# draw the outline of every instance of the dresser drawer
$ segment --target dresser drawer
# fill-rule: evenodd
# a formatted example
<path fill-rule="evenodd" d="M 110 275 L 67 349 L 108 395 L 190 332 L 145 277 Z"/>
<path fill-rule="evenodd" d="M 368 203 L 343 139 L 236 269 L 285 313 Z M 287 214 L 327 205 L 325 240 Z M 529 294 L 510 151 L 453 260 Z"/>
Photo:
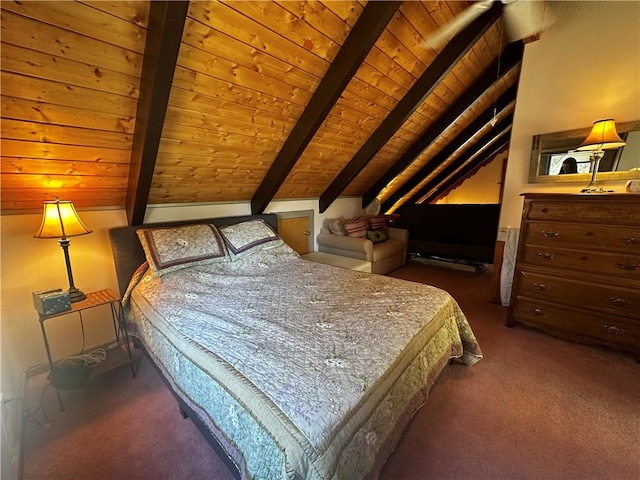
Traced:
<path fill-rule="evenodd" d="M 625 346 L 627 350 L 640 351 L 640 322 L 636 320 L 608 315 L 601 315 L 591 312 L 532 299 L 518 298 L 516 304 L 513 315 L 513 320 L 527 325 L 534 326 L 566 338 L 611 346 Z"/>
<path fill-rule="evenodd" d="M 593 273 L 635 280 L 640 280 L 640 255 L 635 255 L 620 253 L 604 253 L 593 251 L 575 250 L 524 244 L 522 255 L 519 260 L 527 264 L 581 272 Z"/>
<path fill-rule="evenodd" d="M 594 249 L 623 251 L 640 255 L 640 227 L 605 226 L 593 224 L 534 222 L 529 222 L 524 233 L 526 243 L 539 245 L 560 246 L 566 248 Z"/>
<path fill-rule="evenodd" d="M 542 199 L 529 199 L 526 218 L 530 220 L 551 221 L 567 222 L 576 221 L 587 223 L 634 226 L 640 226 L 640 204 L 621 201 L 601 201 L 597 195 L 593 199 L 585 198 L 561 201 Z"/>
<path fill-rule="evenodd" d="M 635 317 L 640 319 L 640 288 L 635 289 L 631 288 L 615 287 L 583 281 L 533 273 L 520 270 L 520 283 L 518 292 L 520 296 L 581 307 L 588 306 L 589 309 L 601 310 L 629 317 Z"/>

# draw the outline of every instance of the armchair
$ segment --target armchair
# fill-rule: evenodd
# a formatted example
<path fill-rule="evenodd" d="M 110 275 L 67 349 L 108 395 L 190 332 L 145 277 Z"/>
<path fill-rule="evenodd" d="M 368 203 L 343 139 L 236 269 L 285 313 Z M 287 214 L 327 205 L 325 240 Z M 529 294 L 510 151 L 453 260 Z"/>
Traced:
<path fill-rule="evenodd" d="M 366 238 L 356 238 L 345 235 L 333 234 L 326 224 L 327 220 L 317 237 L 319 251 L 341 256 L 365 260 L 371 263 L 371 273 L 385 274 L 405 264 L 407 260 L 407 254 L 409 231 L 405 229 L 388 227 L 389 238 L 383 242 L 375 243 Z"/>

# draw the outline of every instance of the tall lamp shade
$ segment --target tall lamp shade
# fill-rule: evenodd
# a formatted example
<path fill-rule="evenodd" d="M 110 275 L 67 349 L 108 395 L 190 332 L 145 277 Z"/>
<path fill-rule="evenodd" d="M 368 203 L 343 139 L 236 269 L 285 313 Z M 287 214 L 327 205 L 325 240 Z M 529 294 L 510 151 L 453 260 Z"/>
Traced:
<path fill-rule="evenodd" d="M 71 201 L 62 201 L 57 198 L 53 201 L 45 201 L 42 222 L 39 231 L 35 234 L 35 238 L 58 238 L 64 253 L 69 283 L 69 288 L 70 302 L 76 302 L 85 299 L 86 295 L 81 291 L 75 287 L 73 277 L 70 259 L 68 250 L 70 243 L 68 237 L 78 236 L 91 233 L 91 230 L 86 227 L 79 217 Z"/>
<path fill-rule="evenodd" d="M 593 152 L 591 156 L 592 166 L 592 175 L 590 183 L 580 192 L 587 193 L 600 193 L 605 192 L 603 188 L 597 185 L 596 179 L 600 161 L 604 154 L 604 150 L 620 148 L 627 144 L 621 139 L 617 132 L 614 119 L 606 118 L 597 121 L 593 123 L 592 129 L 588 136 L 576 150 L 581 151 L 589 151 Z"/>

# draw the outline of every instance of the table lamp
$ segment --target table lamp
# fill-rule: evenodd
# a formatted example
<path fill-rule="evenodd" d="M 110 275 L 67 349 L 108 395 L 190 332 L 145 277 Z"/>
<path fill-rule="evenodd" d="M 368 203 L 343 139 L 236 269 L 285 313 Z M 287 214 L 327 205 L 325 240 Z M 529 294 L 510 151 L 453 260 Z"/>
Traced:
<path fill-rule="evenodd" d="M 592 175 L 590 183 L 580 191 L 583 193 L 601 193 L 605 192 L 604 188 L 597 185 L 596 179 L 600 161 L 604 154 L 604 150 L 620 148 L 626 144 L 620 137 L 617 132 L 614 119 L 609 118 L 598 120 L 593 123 L 592 129 L 588 136 L 576 150 L 581 151 L 591 151 Z"/>
<path fill-rule="evenodd" d="M 39 230 L 34 236 L 36 238 L 58 238 L 64 253 L 69 283 L 69 290 L 70 300 L 72 303 L 85 299 L 86 295 L 74 286 L 73 276 L 68 249 L 70 244 L 68 237 L 77 236 L 92 233 L 81 221 L 71 201 L 60 201 L 57 196 L 54 201 L 45 201 L 42 223 Z"/>

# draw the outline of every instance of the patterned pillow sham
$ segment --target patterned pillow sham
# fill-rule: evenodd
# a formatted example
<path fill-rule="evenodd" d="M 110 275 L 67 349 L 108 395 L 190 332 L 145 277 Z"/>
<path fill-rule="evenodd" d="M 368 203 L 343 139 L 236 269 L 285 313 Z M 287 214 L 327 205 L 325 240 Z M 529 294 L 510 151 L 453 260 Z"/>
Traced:
<path fill-rule="evenodd" d="M 137 233 L 145 253 L 149 266 L 156 275 L 160 276 L 184 268 L 199 265 L 229 261 L 229 257 L 219 232 L 214 225 L 206 224 L 195 224 L 172 227 L 160 227 L 149 229 L 138 229 Z"/>
<path fill-rule="evenodd" d="M 362 217 L 358 217 L 353 219 L 347 220 L 344 223 L 344 227 L 347 235 L 351 237 L 358 238 L 366 238 L 367 225 L 365 221 Z"/>
<path fill-rule="evenodd" d="M 265 249 L 271 248 L 284 244 L 283 240 L 275 233 L 271 227 L 261 219 L 247 221 L 232 225 L 221 227 L 219 230 L 225 241 L 231 260 L 235 261 L 244 257 Z"/>
<path fill-rule="evenodd" d="M 134 288 L 140 281 L 149 268 L 149 264 L 147 260 L 136 269 L 130 280 L 127 288 L 121 300 L 121 304 L 125 307 L 128 302 Z"/>

